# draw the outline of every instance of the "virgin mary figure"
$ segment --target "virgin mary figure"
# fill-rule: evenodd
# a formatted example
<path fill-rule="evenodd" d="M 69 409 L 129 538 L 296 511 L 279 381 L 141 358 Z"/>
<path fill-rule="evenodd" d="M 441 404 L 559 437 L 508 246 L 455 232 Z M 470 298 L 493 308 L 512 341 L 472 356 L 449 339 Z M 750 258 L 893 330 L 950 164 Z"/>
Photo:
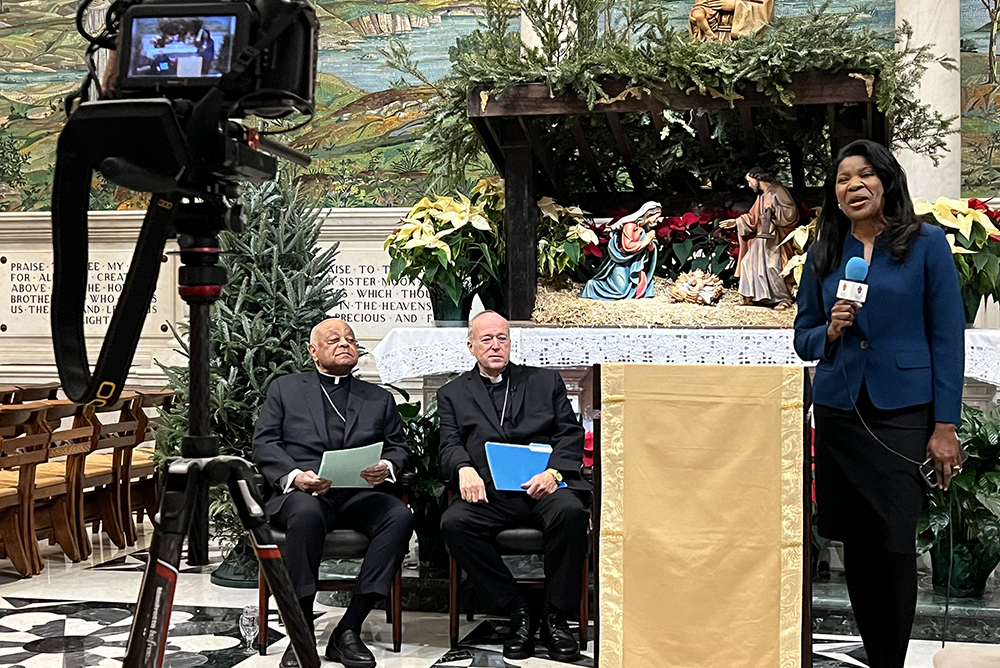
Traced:
<path fill-rule="evenodd" d="M 610 224 L 608 228 L 612 233 L 607 249 L 608 255 L 595 276 L 586 283 L 579 296 L 585 298 L 604 300 L 615 300 L 652 297 L 654 288 L 653 273 L 656 266 L 657 253 L 654 227 L 661 217 L 661 205 L 655 202 L 647 202 L 636 212 L 618 219 Z"/>

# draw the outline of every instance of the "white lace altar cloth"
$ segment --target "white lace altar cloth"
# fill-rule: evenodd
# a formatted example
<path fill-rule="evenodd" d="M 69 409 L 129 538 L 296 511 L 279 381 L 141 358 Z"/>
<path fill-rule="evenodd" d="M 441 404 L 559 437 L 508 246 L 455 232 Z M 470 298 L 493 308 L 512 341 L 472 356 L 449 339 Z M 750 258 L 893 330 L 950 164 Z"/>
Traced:
<path fill-rule="evenodd" d="M 515 327 L 511 329 L 512 359 L 517 362 L 542 367 L 573 367 L 609 363 L 779 365 L 813 364 L 804 362 L 794 353 L 792 329 L 557 328 L 549 327 L 523 328 Z M 466 328 L 394 328 L 372 351 L 383 383 L 394 383 L 403 379 L 465 371 L 473 367 L 474 359 L 466 348 Z M 966 331 L 966 377 L 1000 386 L 1000 329 Z"/>

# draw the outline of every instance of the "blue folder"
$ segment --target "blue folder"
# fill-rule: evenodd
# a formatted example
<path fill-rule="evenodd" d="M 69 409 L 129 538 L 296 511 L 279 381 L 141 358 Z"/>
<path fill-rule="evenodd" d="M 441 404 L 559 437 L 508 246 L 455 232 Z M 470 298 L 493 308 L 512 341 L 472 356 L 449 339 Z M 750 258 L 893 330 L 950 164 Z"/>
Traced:
<path fill-rule="evenodd" d="M 548 463 L 552 450 L 551 446 L 543 444 L 533 444 L 527 445 L 486 442 L 485 448 L 492 479 L 497 490 L 502 491 L 526 491 L 520 486 L 526 483 L 534 476 L 545 471 L 548 467 Z M 566 483 L 560 483 L 558 487 L 564 487 Z"/>

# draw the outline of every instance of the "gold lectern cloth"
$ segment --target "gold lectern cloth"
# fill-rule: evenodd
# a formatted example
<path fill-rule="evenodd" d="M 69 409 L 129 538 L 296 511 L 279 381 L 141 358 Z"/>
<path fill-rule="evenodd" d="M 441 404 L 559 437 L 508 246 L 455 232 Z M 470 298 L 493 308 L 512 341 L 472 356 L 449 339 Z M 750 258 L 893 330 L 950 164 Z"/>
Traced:
<path fill-rule="evenodd" d="M 794 366 L 602 365 L 601 490 L 599 553 L 600 668 L 663 666 L 674 668 L 797 668 L 801 665 L 803 515 L 802 369 Z"/>

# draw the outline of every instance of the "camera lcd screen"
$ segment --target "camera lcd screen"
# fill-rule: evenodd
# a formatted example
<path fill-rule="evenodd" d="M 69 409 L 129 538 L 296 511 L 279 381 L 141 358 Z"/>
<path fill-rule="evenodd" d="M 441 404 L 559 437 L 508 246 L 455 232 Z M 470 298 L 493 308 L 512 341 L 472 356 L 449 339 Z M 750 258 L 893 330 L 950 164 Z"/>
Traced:
<path fill-rule="evenodd" d="M 237 25 L 237 17 L 232 15 L 214 16 L 189 16 L 151 17 L 135 16 L 131 23 L 131 51 L 128 68 L 128 77 L 151 77 L 159 79 L 194 79 L 220 77 L 229 70 Z"/>

